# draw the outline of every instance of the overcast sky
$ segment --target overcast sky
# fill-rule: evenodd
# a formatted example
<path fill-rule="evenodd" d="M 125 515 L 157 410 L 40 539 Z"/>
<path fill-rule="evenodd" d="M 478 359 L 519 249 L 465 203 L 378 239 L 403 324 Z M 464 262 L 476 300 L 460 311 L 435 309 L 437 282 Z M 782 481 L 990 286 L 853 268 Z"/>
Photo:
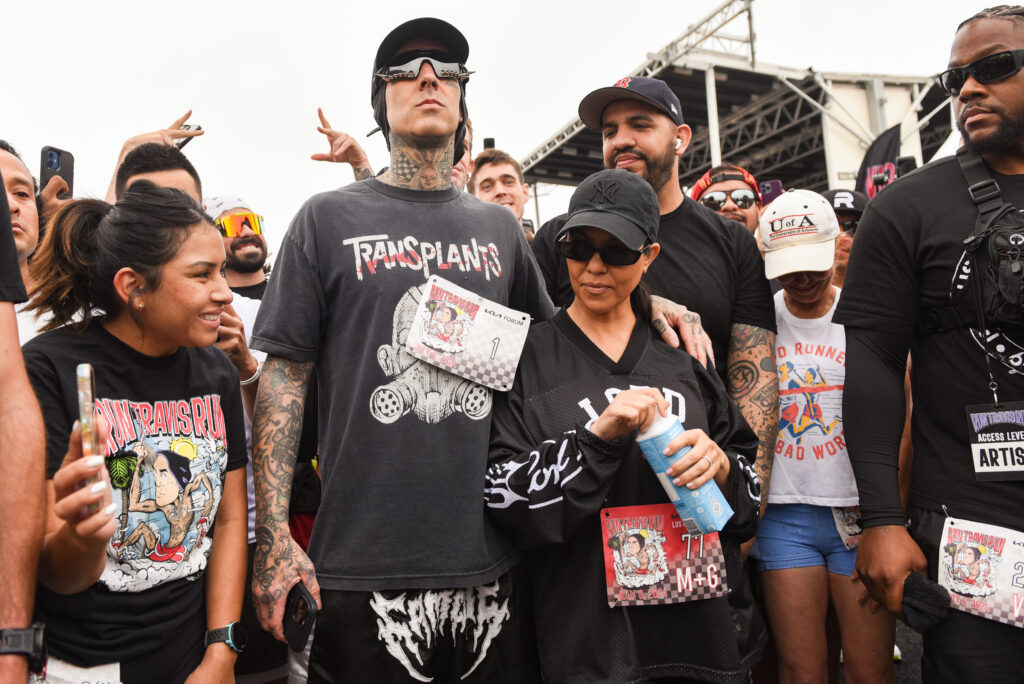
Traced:
<path fill-rule="evenodd" d="M 369 100 L 371 61 L 381 38 L 400 22 L 423 15 L 439 16 L 457 25 L 469 39 L 472 77 L 467 96 L 478 142 L 487 137 L 520 159 L 574 118 L 579 100 L 592 89 L 615 82 L 716 7 L 718 2 L 667 0 L 571 3 L 529 0 L 501 3 L 295 1 L 185 2 L 107 0 L 22 2 L 3 5 L 1 137 L 18 147 L 33 173 L 38 173 L 40 146 L 51 145 L 73 152 L 76 162 L 75 196 L 104 196 L 122 142 L 129 136 L 167 126 L 188 108 L 207 133 L 184 148 L 202 177 L 205 192 L 239 194 L 267 218 L 268 242 L 276 246 L 297 208 L 311 194 L 353 181 L 349 167 L 310 161 L 309 154 L 326 150 L 325 139 L 316 130 L 318 105 L 323 107 L 333 126 L 359 136 L 377 168 L 388 163 L 382 136 L 363 137 L 374 125 Z M 863 0 L 843 3 L 800 0 L 754 0 L 753 9 L 758 61 L 791 67 L 843 72 L 930 75 L 945 69 L 956 24 L 990 3 L 973 0 Z M 542 221 L 564 211 L 565 193 L 548 194 L 542 187 L 540 205 Z"/>

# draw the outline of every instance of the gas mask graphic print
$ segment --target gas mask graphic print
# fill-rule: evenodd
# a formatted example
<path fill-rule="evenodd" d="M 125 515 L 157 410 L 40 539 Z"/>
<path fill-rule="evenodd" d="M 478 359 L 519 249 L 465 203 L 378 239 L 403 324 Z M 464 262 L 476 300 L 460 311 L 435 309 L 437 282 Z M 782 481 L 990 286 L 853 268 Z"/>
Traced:
<path fill-rule="evenodd" d="M 411 356 L 403 346 L 409 335 L 418 306 L 425 289 L 425 284 L 409 288 L 399 301 L 394 312 L 392 344 L 379 346 L 377 353 L 377 360 L 382 369 L 393 380 L 374 389 L 370 399 L 370 413 L 380 422 L 390 424 L 409 413 L 414 413 L 422 421 L 433 424 L 443 421 L 456 411 L 474 420 L 480 420 L 489 415 L 492 404 L 491 391 L 486 387 L 455 375 Z"/>

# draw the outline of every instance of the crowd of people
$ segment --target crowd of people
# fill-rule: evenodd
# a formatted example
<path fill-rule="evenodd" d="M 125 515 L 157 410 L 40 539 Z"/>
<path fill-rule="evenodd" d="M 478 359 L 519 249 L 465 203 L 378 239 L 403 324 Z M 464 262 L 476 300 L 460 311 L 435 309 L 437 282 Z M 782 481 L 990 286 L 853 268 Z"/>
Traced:
<path fill-rule="evenodd" d="M 313 160 L 351 164 L 355 182 L 313 196 L 298 209 L 271 267 L 260 207 L 233 194 L 206 194 L 181 145 L 204 132 L 175 124 L 125 141 L 106 200 L 68 198 L 59 175 L 41 188 L 13 145 L 0 140 L 0 400 L 0 518 L 0 680 L 15 682 L 834 682 L 840 648 L 846 682 L 892 682 L 896 618 L 924 634 L 922 677 L 926 682 L 1018 681 L 1024 668 L 1022 600 L 1024 459 L 1024 221 L 1014 207 L 1024 202 L 1024 6 L 1001 6 L 981 11 L 957 26 L 941 85 L 950 95 L 963 147 L 867 197 L 851 189 L 791 189 L 769 199 L 748 169 L 728 163 L 713 167 L 684 193 L 678 167 L 692 136 L 677 96 L 662 80 L 631 75 L 581 98 L 579 118 L 602 137 L 604 168 L 577 186 L 566 213 L 534 229 L 522 215 L 531 190 L 513 156 L 489 147 L 475 156 L 467 96 L 469 44 L 457 27 L 436 18 L 415 19 L 390 30 L 374 57 L 370 106 L 391 155 L 377 172 L 363 149 L 318 112 L 329 150 Z M 91 366 L 92 387 L 81 383 L 81 363 Z"/>

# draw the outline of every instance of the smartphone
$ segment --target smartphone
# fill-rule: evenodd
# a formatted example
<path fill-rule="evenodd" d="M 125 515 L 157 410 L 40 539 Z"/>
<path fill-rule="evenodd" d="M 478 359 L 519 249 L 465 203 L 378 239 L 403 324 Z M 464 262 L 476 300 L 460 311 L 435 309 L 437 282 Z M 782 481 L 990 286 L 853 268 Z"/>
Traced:
<path fill-rule="evenodd" d="M 181 130 L 191 131 L 192 130 L 202 130 L 201 125 L 195 124 L 184 124 L 180 126 Z M 184 137 L 176 140 L 176 146 L 180 149 L 190 142 L 194 137 Z"/>
<path fill-rule="evenodd" d="M 297 652 L 302 652 L 313 628 L 317 615 L 317 605 L 315 600 L 303 583 L 299 581 L 289 592 L 286 599 L 285 613 L 283 621 L 283 629 L 284 635 L 291 649 Z"/>
<path fill-rule="evenodd" d="M 58 199 L 70 199 L 73 195 L 74 169 L 74 157 L 70 152 L 51 146 L 44 146 L 41 151 L 40 176 L 40 192 L 53 176 L 59 176 L 66 182 L 68 189 L 58 195 Z"/>
<path fill-rule="evenodd" d="M 77 365 L 76 374 L 83 458 L 87 458 L 94 455 L 104 455 L 105 450 L 103 444 L 98 444 L 96 420 L 95 416 L 94 379 L 92 366 L 87 363 Z M 86 486 L 102 481 L 101 477 L 97 474 L 84 481 Z M 91 515 L 99 510 L 99 502 L 88 505 L 88 511 Z"/>
<path fill-rule="evenodd" d="M 759 182 L 759 191 L 761 195 L 763 206 L 766 206 L 779 196 L 784 192 L 783 186 L 781 180 L 771 180 Z"/>

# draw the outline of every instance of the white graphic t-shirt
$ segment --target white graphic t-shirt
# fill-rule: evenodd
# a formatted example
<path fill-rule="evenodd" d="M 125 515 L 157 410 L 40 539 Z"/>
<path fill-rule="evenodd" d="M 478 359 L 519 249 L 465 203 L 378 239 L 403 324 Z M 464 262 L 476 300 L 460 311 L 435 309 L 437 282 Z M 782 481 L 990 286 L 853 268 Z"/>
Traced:
<path fill-rule="evenodd" d="M 837 290 L 836 299 L 831 309 L 819 319 L 796 318 L 787 308 L 781 290 L 774 297 L 777 318 L 776 359 L 779 376 L 780 415 L 769 500 L 773 504 L 800 503 L 834 507 L 858 505 L 858 495 L 845 441 L 842 419 L 842 402 L 846 360 L 844 327 L 831 322 L 841 294 Z"/>

